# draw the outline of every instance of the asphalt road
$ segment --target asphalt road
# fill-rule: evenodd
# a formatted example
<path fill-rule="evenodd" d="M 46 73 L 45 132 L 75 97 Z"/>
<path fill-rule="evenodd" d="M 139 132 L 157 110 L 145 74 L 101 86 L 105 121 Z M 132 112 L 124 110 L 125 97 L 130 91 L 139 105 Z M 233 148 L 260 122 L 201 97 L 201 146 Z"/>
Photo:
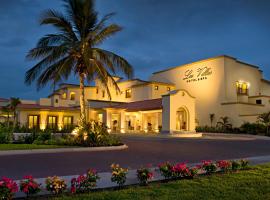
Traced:
<path fill-rule="evenodd" d="M 25 175 L 32 175 L 37 178 L 45 177 L 55 175 L 72 175 L 84 173 L 89 168 L 94 168 L 101 172 L 110 170 L 110 165 L 113 163 L 118 163 L 124 167 L 135 168 L 148 164 L 153 164 L 154 166 L 164 161 L 179 162 L 185 162 L 194 163 L 210 159 L 214 160 L 221 159 L 244 158 L 245 157 L 270 155 L 270 140 L 227 140 L 189 139 L 141 138 L 135 137 L 123 138 L 123 140 L 129 147 L 128 149 L 119 151 L 97 152 L 77 152 L 67 153 L 45 154 L 20 155 L 6 156 L 0 156 L 0 177 L 5 176 L 16 179 L 20 179 Z"/>

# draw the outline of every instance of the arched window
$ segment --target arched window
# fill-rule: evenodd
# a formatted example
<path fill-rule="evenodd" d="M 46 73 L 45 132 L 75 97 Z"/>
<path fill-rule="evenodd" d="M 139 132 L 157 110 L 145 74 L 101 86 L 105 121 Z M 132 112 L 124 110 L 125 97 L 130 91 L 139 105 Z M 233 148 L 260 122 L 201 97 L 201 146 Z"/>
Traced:
<path fill-rule="evenodd" d="M 75 100 L 75 94 L 76 93 L 72 92 L 70 94 L 70 100 Z"/>

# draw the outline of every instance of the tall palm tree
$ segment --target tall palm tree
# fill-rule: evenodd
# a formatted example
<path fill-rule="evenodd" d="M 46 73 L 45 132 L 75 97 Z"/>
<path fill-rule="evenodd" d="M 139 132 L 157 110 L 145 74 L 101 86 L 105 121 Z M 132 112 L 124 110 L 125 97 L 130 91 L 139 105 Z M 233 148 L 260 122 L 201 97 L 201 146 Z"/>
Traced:
<path fill-rule="evenodd" d="M 55 83 L 67 79 L 72 73 L 79 77 L 80 87 L 80 105 L 81 115 L 79 125 L 83 125 L 86 121 L 84 87 L 85 81 L 91 82 L 95 79 L 99 79 L 105 88 L 110 98 L 110 92 L 108 86 L 108 81 L 112 82 L 116 89 L 120 91 L 113 77 L 119 70 L 130 79 L 133 75 L 133 68 L 124 58 L 110 51 L 99 48 L 98 46 L 111 36 L 123 29 L 116 24 L 105 25 L 106 23 L 113 15 L 112 13 L 104 16 L 102 19 L 98 20 L 98 14 L 94 8 L 94 0 L 63 0 L 65 8 L 65 14 L 54 10 L 48 10 L 43 13 L 40 22 L 41 25 L 50 25 L 57 29 L 56 33 L 46 35 L 39 40 L 35 48 L 31 49 L 26 57 L 31 60 L 38 60 L 39 62 L 26 72 L 25 79 L 25 84 L 32 84 L 35 80 L 38 89 L 42 88 L 49 82 Z"/>
<path fill-rule="evenodd" d="M 13 114 L 13 126 L 15 127 L 17 124 L 17 108 L 20 103 L 21 105 L 21 102 L 19 98 L 16 98 L 12 97 L 11 96 L 10 101 L 9 105 L 8 105 L 10 109 Z"/>
<path fill-rule="evenodd" d="M 10 125 L 10 115 L 11 111 L 9 105 L 5 105 L 7 106 L 3 106 L 1 109 L 2 113 L 6 115 L 7 115 L 7 121 L 6 121 L 8 128 Z"/>

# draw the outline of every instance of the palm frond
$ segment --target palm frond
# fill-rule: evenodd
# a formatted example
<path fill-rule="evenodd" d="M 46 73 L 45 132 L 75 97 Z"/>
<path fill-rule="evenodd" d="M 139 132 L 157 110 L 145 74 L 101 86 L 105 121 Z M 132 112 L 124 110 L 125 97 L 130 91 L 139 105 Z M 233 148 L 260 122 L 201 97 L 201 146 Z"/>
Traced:
<path fill-rule="evenodd" d="M 124 73 L 128 78 L 132 78 L 134 74 L 133 69 L 133 67 L 129 64 L 127 60 L 126 60 L 122 57 L 112 52 L 98 48 L 93 48 L 93 53 L 94 51 L 96 55 L 98 55 L 101 60 L 101 62 L 108 63 L 107 61 L 109 60 L 112 64 L 114 69 L 114 71 L 119 71 Z"/>
<path fill-rule="evenodd" d="M 116 24 L 112 24 L 108 26 L 103 29 L 99 32 L 98 32 L 92 37 L 90 42 L 95 46 L 95 45 L 99 45 L 103 43 L 104 41 L 118 32 L 120 32 L 122 29 L 122 27 L 121 27 Z"/>
<path fill-rule="evenodd" d="M 43 25 L 52 25 L 63 33 L 65 33 L 68 37 L 74 41 L 77 41 L 78 39 L 74 31 L 73 30 L 72 23 L 68 21 L 68 19 L 60 12 L 49 9 L 49 10 L 44 11 L 44 12 L 40 20 L 40 24 Z"/>
<path fill-rule="evenodd" d="M 48 34 L 44 36 L 45 37 L 40 38 L 37 44 L 37 47 L 51 46 L 58 45 L 62 45 L 64 43 L 71 43 L 74 41 L 70 39 L 72 38 L 67 37 L 65 34 Z"/>
<path fill-rule="evenodd" d="M 64 47 L 60 46 L 50 52 L 48 56 L 47 56 L 39 62 L 36 65 L 26 72 L 25 79 L 25 83 L 29 85 L 39 76 L 42 71 L 52 64 L 56 62 L 67 54 L 68 50 L 67 48 L 62 48 Z M 32 58 L 34 59 L 38 57 L 38 53 L 34 51 L 30 51 L 28 55 L 27 56 L 28 58 Z M 43 56 L 45 54 L 44 52 Z"/>
<path fill-rule="evenodd" d="M 66 13 L 67 12 L 68 13 L 70 20 L 72 20 L 75 27 L 80 36 L 81 39 L 86 37 L 89 31 L 96 25 L 97 21 L 97 13 L 94 9 L 94 1 L 90 0 L 85 1 L 79 0 L 65 0 Z"/>
<path fill-rule="evenodd" d="M 74 62 L 70 57 L 66 57 L 62 59 L 48 67 L 40 74 L 37 80 L 37 88 L 38 90 L 45 86 L 48 82 L 52 81 L 54 84 L 59 82 L 63 80 L 63 79 L 66 80 L 72 69 Z"/>

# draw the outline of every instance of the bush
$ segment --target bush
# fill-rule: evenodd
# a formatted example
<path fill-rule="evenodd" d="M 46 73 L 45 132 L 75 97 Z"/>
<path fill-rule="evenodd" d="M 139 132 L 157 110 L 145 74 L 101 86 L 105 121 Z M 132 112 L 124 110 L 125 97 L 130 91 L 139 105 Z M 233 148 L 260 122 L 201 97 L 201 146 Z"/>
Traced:
<path fill-rule="evenodd" d="M 202 169 L 204 169 L 206 173 L 207 174 L 211 174 L 216 172 L 217 168 L 216 164 L 214 162 L 210 161 L 202 161 L 203 165 L 202 163 Z"/>
<path fill-rule="evenodd" d="M 62 179 L 57 176 L 52 176 L 54 177 L 48 177 L 45 182 L 46 182 L 46 187 L 47 191 L 52 192 L 54 194 L 60 194 L 64 192 L 66 190 L 67 186 L 65 180 Z"/>
<path fill-rule="evenodd" d="M 34 180 L 32 176 L 26 176 L 23 178 L 25 179 L 20 182 L 20 190 L 26 194 L 27 196 L 28 197 L 32 195 L 34 195 L 40 192 L 41 190 L 40 186 L 42 185 L 40 184 L 39 184 Z"/>
<path fill-rule="evenodd" d="M 255 135 L 264 133 L 265 135 L 266 131 L 266 126 L 262 124 L 258 123 L 252 123 L 246 122 L 242 124 L 240 128 L 241 130 L 241 132 L 249 134 L 255 134 Z"/>
<path fill-rule="evenodd" d="M 4 144 L 9 143 L 12 141 L 12 129 L 5 125 L 6 124 L 1 124 L 0 127 L 0 144 Z"/>
<path fill-rule="evenodd" d="M 153 174 L 149 168 L 141 167 L 143 168 L 138 169 L 137 172 L 137 177 L 141 185 L 147 185 L 149 180 L 153 178 Z"/>
<path fill-rule="evenodd" d="M 241 161 L 240 159 L 241 169 L 247 169 L 249 166 L 249 161 L 244 159 L 242 159 Z"/>
<path fill-rule="evenodd" d="M 225 160 L 221 160 L 216 162 L 217 167 L 219 167 L 222 172 L 226 172 L 230 170 L 232 165 L 233 164 L 229 161 Z"/>
<path fill-rule="evenodd" d="M 4 177 L 0 180 L 0 199 L 1 199 L 5 200 L 6 198 L 8 200 L 13 198 L 14 193 L 18 191 L 18 187 L 16 183 L 17 182 L 15 182 L 11 179 Z"/>
<path fill-rule="evenodd" d="M 124 168 L 122 168 L 117 164 L 113 164 L 111 165 L 112 173 L 111 181 L 117 183 L 119 187 L 121 187 L 125 184 L 126 180 L 126 176 L 128 172 L 128 169 Z"/>
<path fill-rule="evenodd" d="M 87 192 L 91 191 L 94 187 L 96 187 L 97 180 L 100 178 L 97 173 L 96 170 L 89 169 L 86 175 L 81 175 L 76 178 L 73 178 L 71 181 L 71 193 L 80 193 Z"/>
<path fill-rule="evenodd" d="M 233 171 L 236 171 L 241 169 L 241 163 L 238 161 L 237 160 L 233 160 L 232 162 L 231 160 L 231 166 Z"/>
<path fill-rule="evenodd" d="M 74 145 L 81 146 L 93 147 L 94 146 L 105 146 L 120 145 L 121 143 L 119 137 L 109 134 L 105 125 L 98 122 L 92 121 L 90 122 L 85 124 L 83 128 L 78 128 L 74 130 L 78 133 L 74 135 L 73 141 L 74 139 Z"/>
<path fill-rule="evenodd" d="M 161 174 L 165 179 L 169 179 L 172 178 L 173 174 L 172 171 L 173 165 L 171 163 L 167 162 L 163 163 L 162 163 L 158 165 L 159 170 Z"/>

